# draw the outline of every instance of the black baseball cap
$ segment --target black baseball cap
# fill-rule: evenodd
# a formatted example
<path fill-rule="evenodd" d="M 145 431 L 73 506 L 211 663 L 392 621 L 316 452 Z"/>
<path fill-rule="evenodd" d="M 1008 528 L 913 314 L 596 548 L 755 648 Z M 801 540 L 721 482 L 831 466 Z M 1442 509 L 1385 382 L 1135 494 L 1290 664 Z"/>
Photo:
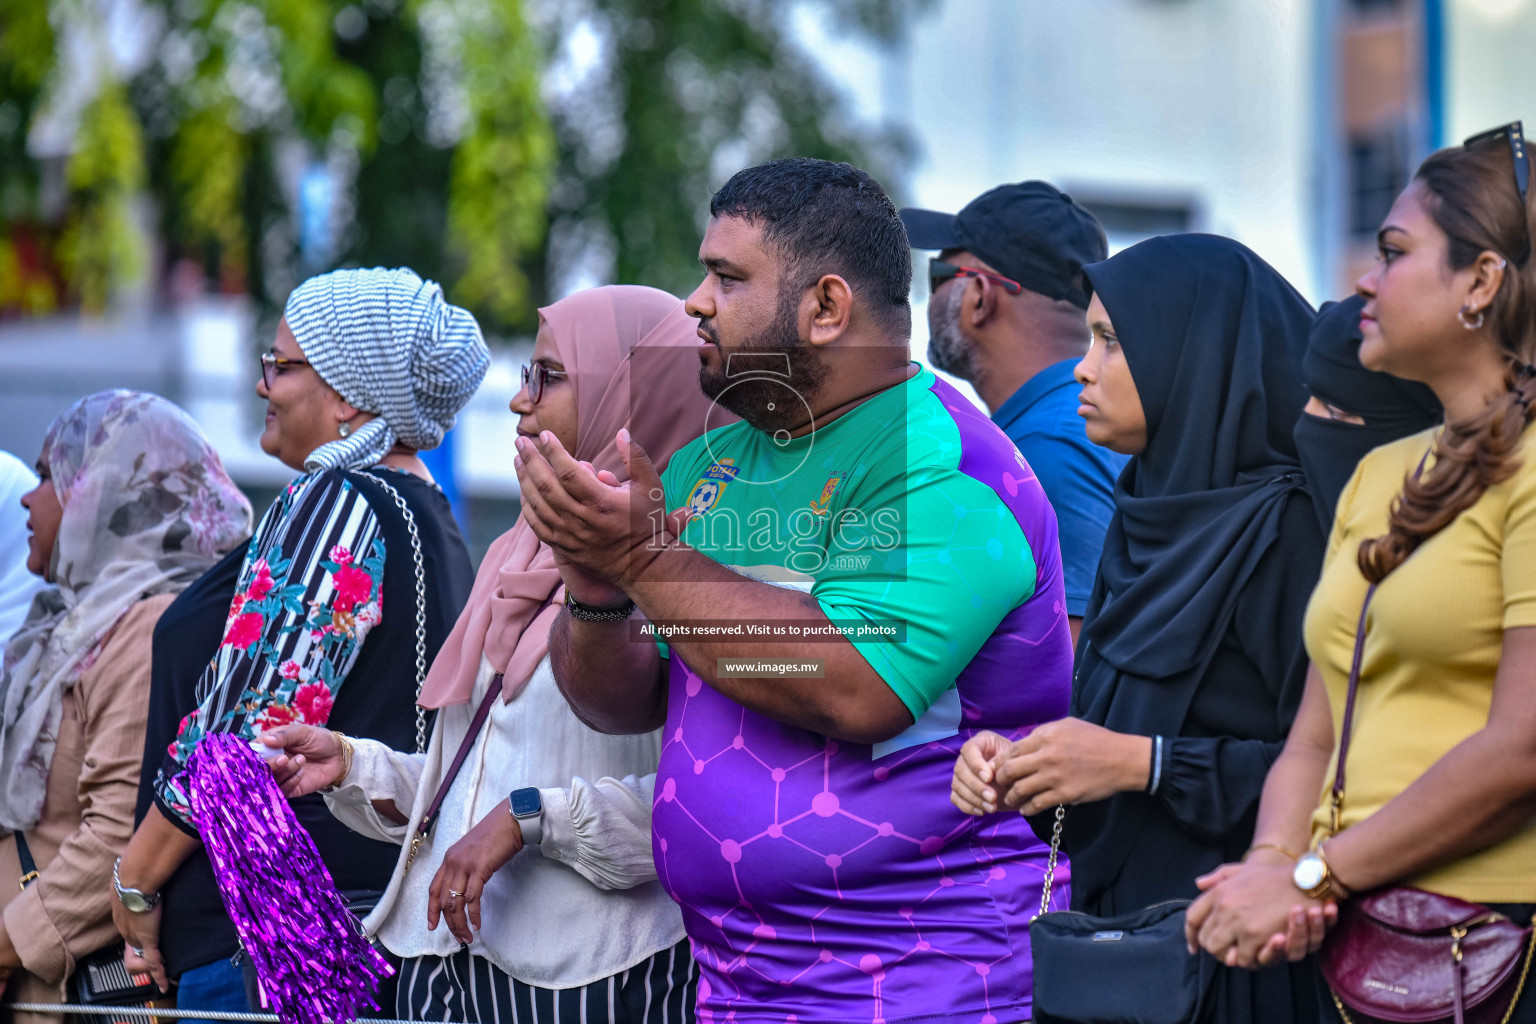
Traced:
<path fill-rule="evenodd" d="M 934 250 L 963 249 L 975 254 L 1002 275 L 1017 281 L 1028 290 L 1087 309 L 1090 286 L 1081 268 L 1108 258 L 1106 235 L 1098 220 L 1069 196 L 1046 182 L 1034 180 L 999 186 L 979 196 L 955 214 L 906 207 L 898 211 L 913 248 Z"/>

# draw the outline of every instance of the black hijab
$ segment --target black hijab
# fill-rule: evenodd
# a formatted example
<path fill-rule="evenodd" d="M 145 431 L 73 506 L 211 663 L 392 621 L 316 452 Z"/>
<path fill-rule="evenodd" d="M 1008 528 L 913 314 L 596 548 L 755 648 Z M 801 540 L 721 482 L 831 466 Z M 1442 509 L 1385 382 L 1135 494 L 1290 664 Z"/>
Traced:
<path fill-rule="evenodd" d="M 1114 325 L 1146 414 L 1148 440 L 1145 450 L 1131 460 L 1117 482 L 1095 596 L 1082 634 L 1096 657 L 1119 671 L 1161 681 L 1182 677 L 1205 665 L 1228 628 L 1234 598 L 1278 535 L 1278 522 L 1286 499 L 1304 484 L 1292 432 L 1308 396 L 1299 370 L 1314 310 L 1274 269 L 1240 243 L 1219 236 L 1190 234 L 1152 238 L 1085 270 Z"/>
<path fill-rule="evenodd" d="M 1270 265 L 1230 238 L 1191 234 L 1153 238 L 1084 270 L 1109 314 L 1145 410 L 1149 441 L 1120 476 L 1098 576 L 1083 627 L 1073 697 L 1073 715 L 1125 734 L 1178 736 L 1211 660 L 1228 633 L 1236 602 L 1266 554 L 1278 543 L 1287 501 L 1308 501 L 1291 432 L 1308 398 L 1299 369 L 1314 310 Z M 1118 876 L 1153 801 L 1123 794 L 1073 808 L 1066 819 L 1076 903 L 1095 899 Z M 1296 571 L 1315 575 L 1322 551 L 1321 538 L 1311 531 L 1297 541 Z M 1245 594 L 1245 606 L 1277 620 L 1280 595 Z M 1254 666 L 1265 679 L 1278 680 L 1292 670 L 1292 661 Z"/>
<path fill-rule="evenodd" d="M 1303 364 L 1303 378 L 1312 395 L 1337 408 L 1363 418 L 1363 426 L 1303 413 L 1294 430 L 1294 439 L 1324 533 L 1330 533 L 1338 500 L 1360 460 L 1372 449 L 1434 426 L 1442 420 L 1442 406 L 1428 386 L 1366 369 L 1359 362 L 1360 316 L 1365 301 L 1357 295 L 1338 302 L 1325 304 L 1313 324 Z"/>

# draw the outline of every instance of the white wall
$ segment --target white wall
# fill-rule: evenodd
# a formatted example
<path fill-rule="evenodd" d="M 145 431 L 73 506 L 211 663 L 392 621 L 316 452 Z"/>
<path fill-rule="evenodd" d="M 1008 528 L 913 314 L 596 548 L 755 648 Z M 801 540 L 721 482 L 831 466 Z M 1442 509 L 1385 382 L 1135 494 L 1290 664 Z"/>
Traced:
<path fill-rule="evenodd" d="M 1446 143 L 1453 144 L 1477 132 L 1519 119 L 1524 120 L 1528 133 L 1536 129 L 1536 40 L 1536 0 L 1445 0 Z"/>
<path fill-rule="evenodd" d="M 802 8 L 796 23 L 801 35 L 853 97 L 861 116 L 903 126 L 920 145 L 920 158 L 904 190 L 916 204 L 951 211 L 996 183 L 1042 177 L 1067 190 L 1111 196 L 1190 197 L 1200 207 L 1199 229 L 1231 235 L 1252 247 L 1312 298 L 1320 298 L 1310 225 L 1313 87 L 1312 0 L 940 0 L 933 12 L 914 24 L 905 43 L 879 54 L 818 21 L 816 7 Z"/>

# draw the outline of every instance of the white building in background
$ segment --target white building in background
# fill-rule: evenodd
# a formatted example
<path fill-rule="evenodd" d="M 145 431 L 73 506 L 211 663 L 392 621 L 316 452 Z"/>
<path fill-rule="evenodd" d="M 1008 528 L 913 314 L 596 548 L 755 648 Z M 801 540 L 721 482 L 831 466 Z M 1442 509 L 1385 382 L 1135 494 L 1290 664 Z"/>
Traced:
<path fill-rule="evenodd" d="M 1256 250 L 1316 303 L 1345 294 L 1374 252 L 1375 225 L 1424 154 L 1481 130 L 1519 118 L 1536 127 L 1536 0 L 940 0 L 893 46 L 872 45 L 836 32 L 817 3 L 798 8 L 796 31 L 846 91 L 862 119 L 899 128 L 918 145 L 917 163 L 896 188 L 914 205 L 952 211 L 994 184 L 1041 177 L 1065 189 L 1102 217 L 1114 249 L 1151 234 L 1191 229 L 1231 235 Z"/>
<path fill-rule="evenodd" d="M 803 3 L 794 10 L 795 33 L 851 98 L 856 117 L 901 129 L 916 145 L 915 162 L 902 181 L 888 183 L 911 204 L 952 212 L 997 183 L 1042 177 L 1065 189 L 1100 215 L 1116 249 L 1152 234 L 1197 229 L 1230 235 L 1251 246 L 1315 302 L 1345 294 L 1365 260 L 1381 213 L 1427 150 L 1523 116 L 1536 129 L 1536 0 L 937 0 L 896 45 L 876 46 L 830 27 L 824 4 Z M 274 487 L 289 474 L 256 448 L 261 409 L 252 392 L 257 373 L 250 310 L 239 302 L 207 296 L 192 306 L 163 314 L 137 311 L 121 319 L 0 322 L 0 444 L 31 462 L 51 417 L 81 395 L 114 385 L 158 391 L 192 409 L 243 484 Z M 462 416 L 452 456 L 460 490 L 469 497 L 507 499 L 517 490 L 509 459 L 516 422 L 506 409 L 531 344 L 499 352 L 485 384 Z M 925 283 L 918 283 L 914 349 L 926 348 Z"/>
<path fill-rule="evenodd" d="M 1453 142 L 1486 129 L 1523 118 L 1528 132 L 1536 126 L 1536 0 L 1446 0 L 1444 52 L 1445 84 L 1445 142 Z"/>
<path fill-rule="evenodd" d="M 205 431 L 235 482 L 258 492 L 275 489 L 292 478 L 294 472 L 262 452 L 258 444 L 265 407 L 254 391 L 260 374 L 254 310 L 246 299 L 209 295 L 167 311 L 133 310 L 99 319 L 70 316 L 0 323 L 0 356 L 6 367 L 0 375 L 0 449 L 9 450 L 29 464 L 36 459 L 45 431 L 55 416 L 79 397 L 112 387 L 155 392 L 183 406 Z M 519 389 L 518 366 L 531 355 L 532 342 L 525 339 L 493 346 L 492 364 L 483 385 L 458 417 L 452 450 L 453 472 L 459 492 L 467 498 L 513 499 L 518 491 L 510 460 L 517 424 L 507 405 Z"/>
<path fill-rule="evenodd" d="M 1229 234 L 1254 248 L 1309 295 L 1317 295 L 1310 197 L 1314 188 L 1312 0 L 942 0 L 893 47 L 878 48 L 827 38 L 812 6 L 801 8 L 798 27 L 868 120 L 900 128 L 919 145 L 918 161 L 899 189 L 915 205 L 952 211 L 995 184 L 1032 178 L 1050 180 L 1099 213 L 1116 249 L 1151 234 L 1193 229 Z"/>

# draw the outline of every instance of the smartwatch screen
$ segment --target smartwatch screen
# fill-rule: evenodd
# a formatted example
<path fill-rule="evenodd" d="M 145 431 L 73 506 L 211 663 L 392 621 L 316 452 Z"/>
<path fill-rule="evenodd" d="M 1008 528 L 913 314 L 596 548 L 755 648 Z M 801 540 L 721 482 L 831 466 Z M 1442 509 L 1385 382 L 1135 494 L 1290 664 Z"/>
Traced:
<path fill-rule="evenodd" d="M 535 788 L 526 788 L 513 791 L 510 795 L 510 810 L 513 815 L 519 817 L 540 813 L 542 809 L 542 803 L 539 791 Z"/>

